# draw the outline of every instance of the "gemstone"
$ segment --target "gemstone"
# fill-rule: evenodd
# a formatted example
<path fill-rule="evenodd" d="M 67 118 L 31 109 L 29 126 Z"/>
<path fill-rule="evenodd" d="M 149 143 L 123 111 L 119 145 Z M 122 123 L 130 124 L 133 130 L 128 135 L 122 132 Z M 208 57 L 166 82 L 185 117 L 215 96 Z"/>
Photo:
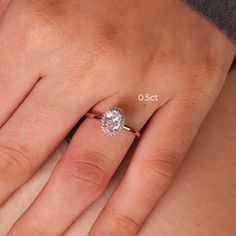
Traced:
<path fill-rule="evenodd" d="M 114 107 L 109 109 L 104 112 L 101 121 L 101 127 L 103 132 L 107 135 L 113 136 L 119 133 L 123 128 L 125 124 L 125 118 L 123 110 L 117 107 Z"/>

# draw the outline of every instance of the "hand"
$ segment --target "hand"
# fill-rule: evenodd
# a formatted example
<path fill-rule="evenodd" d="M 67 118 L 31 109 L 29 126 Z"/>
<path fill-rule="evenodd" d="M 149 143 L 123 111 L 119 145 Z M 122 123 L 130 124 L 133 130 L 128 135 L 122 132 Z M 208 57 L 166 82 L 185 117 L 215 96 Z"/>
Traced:
<path fill-rule="evenodd" d="M 213 103 L 222 87 L 236 49 L 224 35 L 178 0 L 159 1 L 155 0 L 141 1 L 80 1 L 76 0 L 58 1 L 44 1 L 16 0 L 11 2 L 0 24 L 0 97 L 1 105 L 0 123 L 2 127 L 0 131 L 0 199 L 2 203 L 19 187 L 27 181 L 63 139 L 76 122 L 90 109 L 99 113 L 112 106 L 120 106 L 126 111 L 127 124 L 138 130 L 145 126 L 145 130 L 136 150 L 129 168 L 123 180 L 94 225 L 89 235 L 135 235 L 155 204 L 168 187 L 201 122 Z M 47 184 L 33 204 L 12 228 L 8 235 L 61 235 L 73 222 L 81 212 L 100 196 L 134 139 L 131 133 L 124 132 L 112 138 L 102 134 L 98 121 L 86 119 L 75 135 L 68 149 L 54 171 Z M 158 101 L 140 102 L 137 94 L 158 95 Z"/>

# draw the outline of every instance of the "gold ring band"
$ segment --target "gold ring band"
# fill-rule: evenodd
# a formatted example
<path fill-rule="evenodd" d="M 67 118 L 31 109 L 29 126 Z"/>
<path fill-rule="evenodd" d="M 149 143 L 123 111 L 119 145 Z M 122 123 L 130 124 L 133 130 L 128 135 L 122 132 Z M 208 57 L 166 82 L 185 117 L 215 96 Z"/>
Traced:
<path fill-rule="evenodd" d="M 130 132 L 135 135 L 135 136 L 139 138 L 141 137 L 141 133 L 139 131 L 135 130 L 128 126 L 124 124 L 122 127 L 122 129 L 123 129 Z M 104 116 L 96 113 L 90 112 L 88 112 L 87 114 L 86 112 L 86 117 L 89 118 L 99 120 L 101 121 L 103 117 Z"/>

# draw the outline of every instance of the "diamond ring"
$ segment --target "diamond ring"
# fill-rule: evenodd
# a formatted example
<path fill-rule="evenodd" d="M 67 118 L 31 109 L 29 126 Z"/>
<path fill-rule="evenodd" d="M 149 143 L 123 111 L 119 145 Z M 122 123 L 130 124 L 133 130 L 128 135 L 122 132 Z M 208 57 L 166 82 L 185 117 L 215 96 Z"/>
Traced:
<path fill-rule="evenodd" d="M 90 118 L 100 120 L 101 124 L 101 128 L 103 132 L 107 135 L 112 136 L 114 136 L 121 132 L 123 130 L 125 130 L 133 133 L 136 137 L 140 137 L 141 136 L 140 132 L 135 130 L 131 128 L 125 124 L 125 117 L 124 112 L 121 108 L 117 107 L 112 107 L 105 111 L 102 115 L 91 112 L 88 112 L 86 115 L 87 118 Z"/>

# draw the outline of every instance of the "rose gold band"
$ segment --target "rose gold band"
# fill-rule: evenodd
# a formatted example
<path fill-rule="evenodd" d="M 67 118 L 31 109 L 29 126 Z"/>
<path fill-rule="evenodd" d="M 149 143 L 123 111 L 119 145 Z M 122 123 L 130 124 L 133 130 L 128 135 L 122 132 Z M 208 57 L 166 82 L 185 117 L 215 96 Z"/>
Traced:
<path fill-rule="evenodd" d="M 126 125 L 124 125 L 123 129 L 130 132 L 135 135 L 135 136 L 139 138 L 141 137 L 141 133 L 140 132 L 133 129 Z M 86 112 L 86 117 L 88 118 L 100 120 L 102 119 L 102 115 L 96 114 L 97 113 L 88 112 L 87 114 Z"/>

